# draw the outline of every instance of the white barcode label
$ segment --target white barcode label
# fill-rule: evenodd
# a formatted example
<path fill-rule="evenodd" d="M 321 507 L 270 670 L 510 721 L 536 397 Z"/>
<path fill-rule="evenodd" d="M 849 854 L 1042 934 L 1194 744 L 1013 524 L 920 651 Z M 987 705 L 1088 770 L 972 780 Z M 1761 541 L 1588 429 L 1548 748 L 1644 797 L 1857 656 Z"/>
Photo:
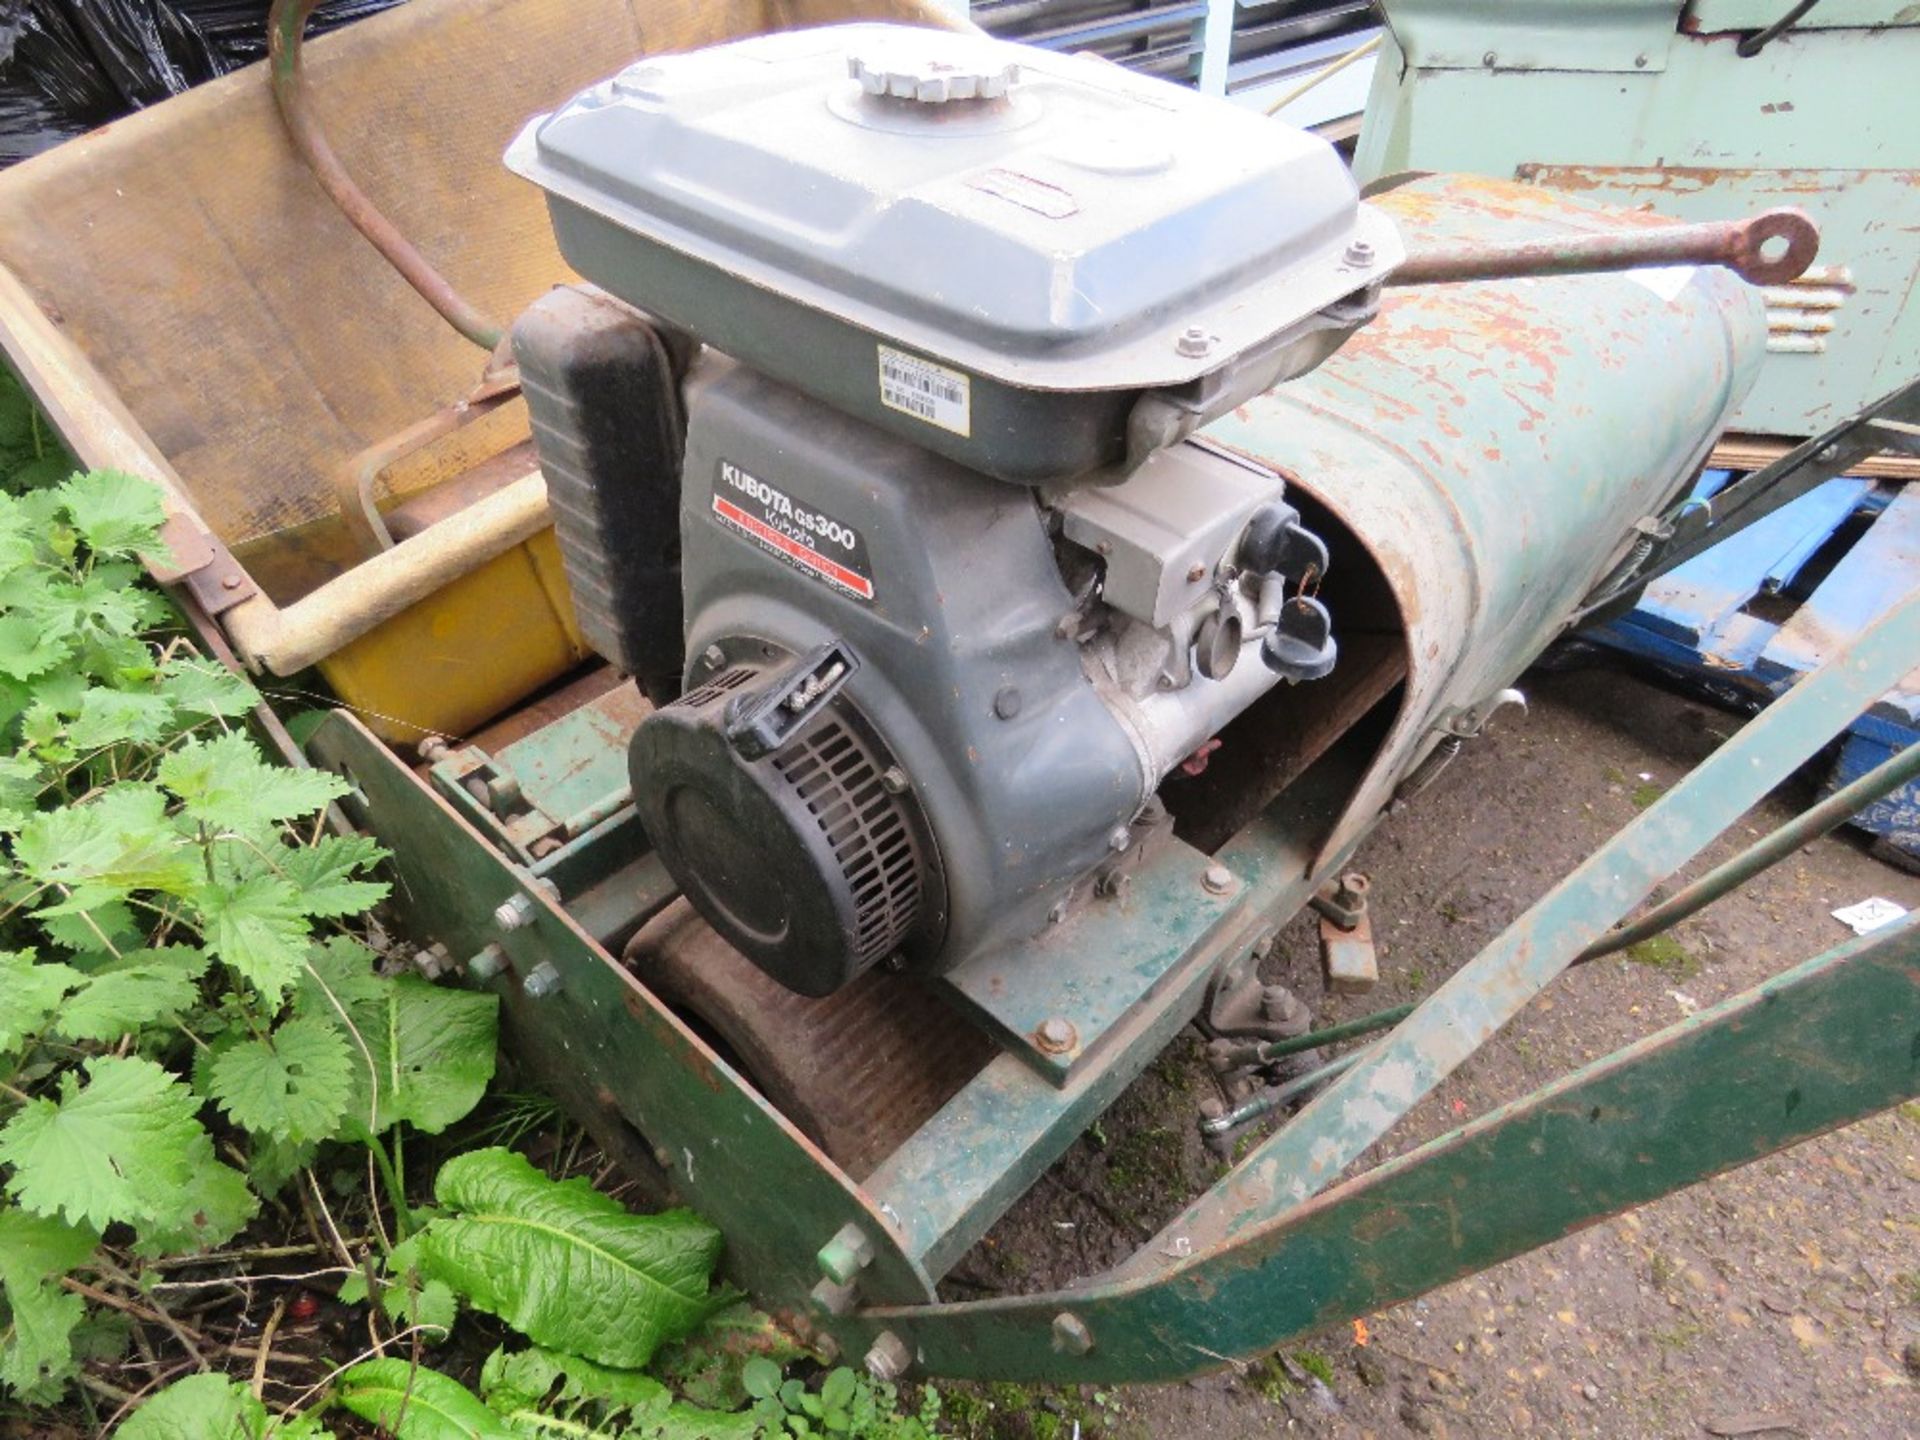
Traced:
<path fill-rule="evenodd" d="M 879 396 L 884 405 L 963 436 L 970 436 L 970 380 L 966 374 L 884 345 L 878 347 Z"/>

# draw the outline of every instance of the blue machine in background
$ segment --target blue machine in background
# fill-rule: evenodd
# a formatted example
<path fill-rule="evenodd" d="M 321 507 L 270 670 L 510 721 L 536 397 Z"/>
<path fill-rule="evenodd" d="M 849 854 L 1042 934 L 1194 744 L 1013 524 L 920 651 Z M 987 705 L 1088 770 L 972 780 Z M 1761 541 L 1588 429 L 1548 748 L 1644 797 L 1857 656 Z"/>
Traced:
<path fill-rule="evenodd" d="M 1586 631 L 1583 638 L 1634 657 L 1731 708 L 1753 711 L 1777 697 L 1920 582 L 1920 486 L 1845 476 L 1832 479 L 1650 583 L 1633 611 Z M 1920 738 L 1920 667 L 1856 722 L 1846 734 L 1826 785 L 1830 789 L 1856 778 Z M 1886 858 L 1920 867 L 1920 785 L 1915 783 L 1866 809 L 1853 821 L 1898 853 Z M 1707 501 L 1733 479 L 1730 471 L 1708 470 L 1692 496 Z"/>

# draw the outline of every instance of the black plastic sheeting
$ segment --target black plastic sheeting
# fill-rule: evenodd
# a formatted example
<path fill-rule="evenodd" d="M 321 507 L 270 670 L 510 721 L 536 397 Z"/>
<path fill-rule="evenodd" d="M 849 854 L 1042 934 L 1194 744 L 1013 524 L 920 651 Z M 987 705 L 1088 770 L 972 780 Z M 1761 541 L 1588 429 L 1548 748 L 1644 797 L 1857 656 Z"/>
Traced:
<path fill-rule="evenodd" d="M 269 0 L 0 0 L 0 168 L 265 56 Z M 310 36 L 396 5 L 403 0 L 326 0 L 317 9 L 307 30 Z"/>

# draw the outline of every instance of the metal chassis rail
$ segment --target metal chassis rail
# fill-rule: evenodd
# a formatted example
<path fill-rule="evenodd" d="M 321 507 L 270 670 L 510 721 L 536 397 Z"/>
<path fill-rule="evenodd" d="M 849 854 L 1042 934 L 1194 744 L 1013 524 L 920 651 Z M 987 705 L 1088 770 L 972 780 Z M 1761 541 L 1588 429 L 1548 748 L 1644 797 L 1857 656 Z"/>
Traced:
<path fill-rule="evenodd" d="M 1064 1292 L 965 1304 L 935 1304 L 933 1281 L 1191 1015 L 1206 973 L 1302 906 L 1312 890 L 1293 790 L 1218 853 L 1241 880 L 1234 901 L 1192 953 L 1174 993 L 1160 996 L 1101 1064 L 1062 1088 L 1029 1089 L 1021 1103 L 1049 1105 L 1023 1154 L 996 1147 L 1008 1057 L 996 1062 L 948 1108 L 983 1102 L 978 1113 L 935 1116 L 953 1176 L 989 1167 L 1000 1177 L 934 1227 L 902 1217 L 950 1185 L 938 1166 L 916 1166 L 912 1184 L 862 1189 L 815 1148 L 541 890 L 353 720 L 331 716 L 309 745 L 316 760 L 355 782 L 346 809 L 395 851 L 398 903 L 421 933 L 468 957 L 494 944 L 512 1044 L 617 1154 L 652 1153 L 676 1191 L 726 1232 L 732 1271 L 825 1348 L 888 1354 L 938 1375 L 1079 1383 L 1174 1379 L 1267 1349 L 1299 1331 L 1413 1295 L 1627 1208 L 1920 1093 L 1920 925 L 1909 922 L 1841 947 L 1332 1190 L 1342 1171 L 1604 932 L 1920 662 L 1920 591 L 1916 591 L 1745 728 L 1572 873 L 1177 1220 L 1115 1272 Z M 819 1250 L 845 1256 L 848 1225 L 869 1257 L 857 1271 L 857 1308 L 821 1302 Z M 491 913 L 517 895 L 531 901 L 531 919 L 502 935 Z"/>

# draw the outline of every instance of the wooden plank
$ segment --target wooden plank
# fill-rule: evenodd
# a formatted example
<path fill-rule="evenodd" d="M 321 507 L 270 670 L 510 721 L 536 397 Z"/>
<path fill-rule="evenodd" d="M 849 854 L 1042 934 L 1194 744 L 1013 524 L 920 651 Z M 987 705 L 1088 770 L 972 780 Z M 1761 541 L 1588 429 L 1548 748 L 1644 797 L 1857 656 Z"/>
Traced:
<path fill-rule="evenodd" d="M 1721 437 L 1709 456 L 1708 464 L 1713 467 L 1742 471 L 1758 470 L 1780 458 L 1802 440 L 1798 438 L 1785 439 L 1769 436 L 1730 433 Z M 1920 480 L 1920 456 L 1888 452 L 1864 461 L 1853 473 L 1863 477 L 1903 481 Z"/>

